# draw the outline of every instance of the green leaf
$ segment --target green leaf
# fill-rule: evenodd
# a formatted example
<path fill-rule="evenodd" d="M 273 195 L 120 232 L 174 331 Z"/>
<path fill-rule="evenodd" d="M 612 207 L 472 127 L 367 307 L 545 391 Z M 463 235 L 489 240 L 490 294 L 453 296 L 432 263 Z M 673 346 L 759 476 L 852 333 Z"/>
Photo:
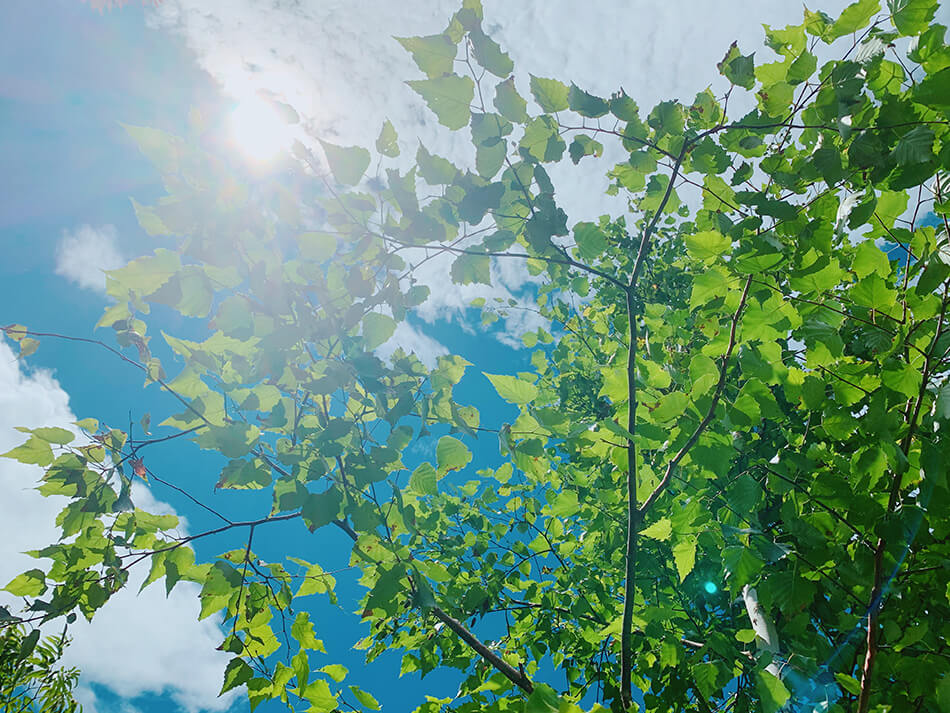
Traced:
<path fill-rule="evenodd" d="M 938 2 L 934 0 L 888 0 L 887 5 L 891 14 L 891 18 L 895 26 L 902 35 L 911 36 L 920 34 L 927 30 L 938 8 Z"/>
<path fill-rule="evenodd" d="M 311 532 L 338 519 L 343 501 L 343 494 L 336 486 L 322 493 L 308 495 L 301 509 L 301 517 Z"/>
<path fill-rule="evenodd" d="M 369 151 L 361 147 L 343 147 L 321 140 L 320 143 L 323 148 L 330 168 L 337 182 L 343 185 L 356 185 L 361 179 L 369 165 L 371 157 Z"/>
<path fill-rule="evenodd" d="M 35 436 L 31 436 L 26 442 L 3 454 L 0 457 L 10 458 L 26 464 L 34 464 L 43 467 L 48 466 L 53 460 L 53 456 L 50 444 L 46 441 Z"/>
<path fill-rule="evenodd" d="M 369 594 L 366 603 L 366 610 L 379 609 L 386 613 L 391 615 L 396 611 L 397 607 L 401 609 L 401 604 L 400 600 L 405 590 L 404 584 L 405 568 L 401 565 L 397 565 L 389 569 L 378 567 L 379 577 Z"/>
<path fill-rule="evenodd" d="M 897 293 L 886 284 L 883 278 L 876 274 L 872 274 L 858 281 L 851 290 L 850 295 L 855 304 L 885 312 L 896 303 Z"/>
<path fill-rule="evenodd" d="M 635 124 L 639 124 L 640 120 L 639 115 L 639 111 L 637 103 L 622 90 L 612 95 L 608 103 L 610 111 L 615 117 L 622 121 Z"/>
<path fill-rule="evenodd" d="M 568 109 L 569 103 L 569 88 L 558 80 L 538 77 L 530 74 L 530 87 L 532 95 L 545 113 L 552 113 Z"/>
<path fill-rule="evenodd" d="M 400 152 L 399 150 L 397 133 L 393 125 L 390 120 L 386 119 L 383 125 L 379 136 L 376 141 L 375 145 L 378 152 L 383 155 L 393 158 L 398 156 Z"/>
<path fill-rule="evenodd" d="M 230 458 L 240 458 L 246 455 L 255 448 L 260 437 L 260 429 L 253 424 L 237 423 L 232 423 L 222 426 L 210 426 L 205 429 L 195 438 L 195 442 L 202 448 L 220 451 L 223 456 Z"/>
<path fill-rule="evenodd" d="M 755 674 L 756 686 L 762 707 L 763 713 L 777 713 L 785 704 L 789 699 L 790 693 L 781 680 L 769 672 L 764 670 L 757 670 Z"/>
<path fill-rule="evenodd" d="M 474 98 L 475 86 L 473 80 L 468 77 L 461 77 L 453 74 L 432 79 L 408 81 L 407 84 L 425 100 L 428 106 L 436 115 L 440 123 L 452 130 L 461 129 L 469 123 L 472 99 Z"/>
<path fill-rule="evenodd" d="M 501 168 L 507 155 L 508 145 L 504 137 L 510 134 L 513 128 L 510 122 L 500 115 L 491 113 L 473 113 L 471 123 L 472 139 L 476 146 L 476 168 L 479 175 L 487 179 L 493 177 Z"/>
<path fill-rule="evenodd" d="M 500 397 L 510 403 L 518 405 L 526 404 L 537 398 L 539 392 L 537 386 L 525 380 L 510 375 L 495 375 L 483 372 L 492 384 Z"/>
<path fill-rule="evenodd" d="M 885 278 L 890 275 L 891 268 L 890 263 L 884 251 L 877 247 L 873 242 L 868 241 L 860 244 L 856 251 L 852 267 L 860 280 L 873 273 Z"/>
<path fill-rule="evenodd" d="M 572 490 L 565 490 L 556 494 L 551 505 L 551 514 L 558 517 L 571 517 L 577 515 L 580 505 L 577 493 Z"/>
<path fill-rule="evenodd" d="M 330 664 L 319 668 L 320 672 L 325 673 L 331 677 L 336 682 L 342 682 L 346 677 L 348 670 L 346 667 L 340 664 Z"/>
<path fill-rule="evenodd" d="M 313 564 L 309 566 L 295 597 L 301 597 L 316 594 L 332 593 L 335 587 L 336 582 L 333 576 L 325 572 L 319 564 Z M 307 565 L 306 562 L 300 561 L 301 564 Z"/>
<path fill-rule="evenodd" d="M 467 284 L 478 283 L 491 285 L 490 264 L 489 256 L 462 254 L 453 261 L 450 273 L 452 281 L 457 284 Z"/>
<path fill-rule="evenodd" d="M 643 362 L 639 365 L 641 369 L 646 371 L 646 377 L 645 382 L 649 387 L 659 389 L 666 389 L 672 384 L 672 378 L 669 371 L 660 364 L 656 362 L 647 360 Z"/>
<path fill-rule="evenodd" d="M 331 713 L 338 710 L 338 702 L 337 698 L 330 690 L 329 686 L 325 680 L 321 679 L 317 679 L 308 682 L 301 694 L 311 705 L 307 710 L 310 713 Z"/>
<path fill-rule="evenodd" d="M 4 587 L 4 590 L 16 596 L 24 596 L 35 597 L 44 593 L 47 589 L 45 573 L 41 570 L 37 569 L 31 569 L 17 576 Z"/>
<path fill-rule="evenodd" d="M 337 240 L 335 236 L 329 233 L 321 232 L 306 232 L 297 236 L 297 242 L 300 250 L 300 254 L 302 258 L 322 263 L 329 259 L 335 254 L 337 247 Z"/>
<path fill-rule="evenodd" d="M 261 489 L 269 486 L 272 481 L 271 470 L 260 461 L 232 460 L 223 470 L 215 487 L 227 489 Z"/>
<path fill-rule="evenodd" d="M 165 249 L 157 249 L 153 255 L 144 257 L 134 260 L 121 268 L 107 272 L 107 292 L 112 296 L 120 300 L 127 299 L 129 291 L 133 291 L 141 295 L 151 295 L 166 283 L 174 275 L 181 269 L 180 259 L 177 254 Z"/>
<path fill-rule="evenodd" d="M 570 109 L 585 117 L 592 118 L 598 118 L 607 114 L 609 110 L 608 101 L 590 94 L 572 83 L 568 95 L 568 104 Z"/>
<path fill-rule="evenodd" d="M 430 78 L 435 78 L 453 72 L 454 61 L 458 51 L 456 43 L 446 34 L 437 35 L 399 38 L 395 38 L 412 56 L 418 68 Z"/>
<path fill-rule="evenodd" d="M 472 184 L 468 186 L 464 198 L 459 202 L 458 211 L 460 219 L 473 225 L 478 225 L 488 212 L 497 208 L 505 193 L 505 186 L 501 183 L 490 183 L 486 185 Z"/>
<path fill-rule="evenodd" d="M 908 399 L 912 399 L 917 397 L 922 379 L 922 375 L 919 370 L 908 364 L 900 364 L 892 368 L 888 368 L 881 372 L 881 380 L 884 385 L 902 394 Z"/>
<path fill-rule="evenodd" d="M 698 691 L 707 699 L 713 699 L 717 692 L 723 687 L 724 683 L 723 679 L 729 677 L 723 675 L 723 671 L 720 664 L 713 662 L 705 662 L 694 665 L 692 668 L 693 676 L 697 686 Z"/>
<path fill-rule="evenodd" d="M 554 118 L 548 115 L 543 115 L 529 121 L 525 128 L 524 134 L 520 143 L 521 150 L 541 162 L 559 161 L 562 157 L 567 144 L 560 135 L 558 126 Z"/>
<path fill-rule="evenodd" d="M 535 684 L 534 689 L 525 702 L 524 709 L 524 713 L 558 713 L 560 709 L 560 698 L 553 688 L 546 684 L 545 683 Z"/>
<path fill-rule="evenodd" d="M 701 232 L 686 234 L 685 241 L 688 253 L 693 259 L 707 263 L 711 263 L 731 249 L 731 242 L 728 238 L 717 231 L 699 231 Z"/>
<path fill-rule="evenodd" d="M 748 55 L 741 55 L 736 42 L 733 42 L 723 59 L 717 66 L 720 72 L 724 76 L 732 83 L 746 89 L 752 89 L 755 83 L 753 53 Z"/>
<path fill-rule="evenodd" d="M 918 126 L 904 134 L 898 142 L 893 151 L 894 158 L 899 165 L 914 165 L 928 162 L 935 157 L 932 150 L 935 137 L 933 130 L 926 126 Z"/>
<path fill-rule="evenodd" d="M 312 650 L 325 652 L 325 648 L 323 642 L 315 636 L 313 626 L 309 618 L 309 612 L 302 611 L 297 613 L 291 628 L 291 635 L 298 643 L 302 650 Z"/>
<path fill-rule="evenodd" d="M 444 436 L 439 439 L 437 446 L 436 453 L 439 474 L 443 475 L 448 472 L 462 469 L 472 460 L 472 454 L 464 444 L 456 438 L 449 436 Z"/>
<path fill-rule="evenodd" d="M 575 136 L 569 148 L 569 154 L 573 163 L 576 164 L 585 156 L 601 157 L 603 153 L 603 145 L 599 142 L 588 136 L 580 134 Z"/>
<path fill-rule="evenodd" d="M 370 710 L 377 711 L 382 709 L 379 703 L 373 696 L 354 685 L 350 685 L 349 688 L 359 703 Z"/>
<path fill-rule="evenodd" d="M 499 112 L 503 116 L 510 121 L 517 123 L 521 123 L 525 122 L 529 119 L 526 109 L 526 102 L 518 92 L 515 86 L 513 77 L 509 77 L 508 79 L 497 84 L 495 90 L 494 106 Z"/>
<path fill-rule="evenodd" d="M 410 477 L 409 487 L 415 492 L 424 495 L 436 495 L 438 491 L 437 486 L 438 474 L 435 468 L 427 462 L 422 462 L 413 472 Z"/>
<path fill-rule="evenodd" d="M 648 537 L 660 541 L 664 541 L 668 540 L 672 533 L 672 525 L 669 518 L 662 518 L 639 532 L 639 536 Z"/>
<path fill-rule="evenodd" d="M 230 661 L 225 670 L 224 677 L 224 681 L 219 695 L 248 682 L 254 675 L 253 669 L 240 657 L 235 657 Z"/>
<path fill-rule="evenodd" d="M 601 256 L 608 244 L 607 239 L 600 227 L 594 223 L 584 222 L 580 222 L 574 226 L 573 230 L 575 242 L 577 246 L 580 257 L 584 260 L 589 262 Z"/>
<path fill-rule="evenodd" d="M 87 433 L 92 434 L 96 433 L 99 429 L 99 424 L 98 420 L 91 418 L 87 418 L 74 422 L 74 425 Z"/>
<path fill-rule="evenodd" d="M 669 421 L 680 416 L 684 413 L 690 402 L 689 398 L 685 392 L 672 392 L 663 396 L 658 400 L 657 405 L 649 412 L 654 420 L 661 423 Z"/>
<path fill-rule="evenodd" d="M 75 436 L 71 431 L 58 427 L 42 427 L 31 430 L 31 434 L 51 444 L 67 444 L 73 441 Z"/>
<path fill-rule="evenodd" d="M 873 16 L 880 11 L 880 0 L 857 0 L 844 9 L 830 30 L 830 38 L 832 39 L 853 33 L 866 27 Z"/>
<path fill-rule="evenodd" d="M 695 565 L 697 544 L 696 540 L 692 538 L 688 538 L 680 540 L 674 545 L 672 550 L 675 564 L 679 576 L 680 582 L 684 581 L 685 577 L 691 573 Z"/>
<path fill-rule="evenodd" d="M 950 710 L 950 675 L 944 674 L 937 685 L 936 696 L 939 708 L 942 710 Z M 950 582 L 948 582 L 948 592 L 950 592 Z"/>
<path fill-rule="evenodd" d="M 430 153 L 420 142 L 416 157 L 419 174 L 429 185 L 442 185 L 452 183 L 460 171 L 446 159 Z"/>
<path fill-rule="evenodd" d="M 40 640 L 41 632 L 38 628 L 33 630 L 22 639 L 16 655 L 20 660 L 29 659 L 34 653 Z"/>
<path fill-rule="evenodd" d="M 950 65 L 933 74 L 926 75 L 912 90 L 912 95 L 915 101 L 929 107 L 943 111 L 950 109 Z"/>
<path fill-rule="evenodd" d="M 469 33 L 476 61 L 486 70 L 503 79 L 509 76 L 513 70 L 513 62 L 509 57 L 494 40 L 483 32 L 479 27 Z"/>
<path fill-rule="evenodd" d="M 856 696 L 861 694 L 861 684 L 853 677 L 844 673 L 836 673 L 835 678 L 844 690 Z"/>
<path fill-rule="evenodd" d="M 24 359 L 30 356 L 36 352 L 40 344 L 39 340 L 28 337 L 24 337 L 19 342 L 18 359 Z"/>
<path fill-rule="evenodd" d="M 366 343 L 366 347 L 369 351 L 375 349 L 390 339 L 394 333 L 396 328 L 396 322 L 392 317 L 376 312 L 370 312 L 363 316 L 363 335 Z"/>
<path fill-rule="evenodd" d="M 723 563 L 733 591 L 738 591 L 745 584 L 751 582 L 762 568 L 763 562 L 750 548 L 742 545 L 726 547 L 723 551 Z"/>

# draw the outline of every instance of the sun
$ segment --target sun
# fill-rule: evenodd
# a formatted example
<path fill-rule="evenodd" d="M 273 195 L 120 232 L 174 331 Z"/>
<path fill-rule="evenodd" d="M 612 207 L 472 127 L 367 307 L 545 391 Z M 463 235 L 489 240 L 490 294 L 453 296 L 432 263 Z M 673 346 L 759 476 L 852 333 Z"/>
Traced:
<path fill-rule="evenodd" d="M 239 101 L 231 113 L 230 121 L 231 137 L 235 145 L 241 153 L 254 162 L 265 163 L 273 161 L 288 150 L 296 137 L 296 128 L 280 111 L 275 102 L 257 95 L 252 95 Z"/>

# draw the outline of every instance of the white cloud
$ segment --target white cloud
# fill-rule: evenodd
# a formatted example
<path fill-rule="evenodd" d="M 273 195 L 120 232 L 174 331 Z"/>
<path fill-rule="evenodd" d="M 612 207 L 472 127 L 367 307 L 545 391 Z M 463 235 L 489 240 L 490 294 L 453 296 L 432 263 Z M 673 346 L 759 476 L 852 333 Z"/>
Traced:
<path fill-rule="evenodd" d="M 118 235 L 115 227 L 111 225 L 96 227 L 84 225 L 72 231 L 65 231 L 57 247 L 55 272 L 73 282 L 80 287 L 105 293 L 106 281 L 104 271 L 118 268 L 126 263 L 118 250 Z"/>
<path fill-rule="evenodd" d="M 438 356 L 449 354 L 448 349 L 438 341 L 427 335 L 422 331 L 405 320 L 398 323 L 392 337 L 376 351 L 380 357 L 386 359 L 392 355 L 396 348 L 400 347 L 407 352 L 415 353 L 421 362 L 431 368 L 435 366 Z"/>
<path fill-rule="evenodd" d="M 161 582 L 145 590 L 139 597 L 136 593 L 147 572 L 141 567 L 132 570 L 129 586 L 111 599 L 90 624 L 80 618 L 69 630 L 73 640 L 64 662 L 81 668 L 84 698 L 95 707 L 95 696 L 87 686 L 92 683 L 106 686 L 126 699 L 149 693 L 168 694 L 184 711 L 219 710 L 229 707 L 234 695 L 217 699 L 228 655 L 214 650 L 223 637 L 217 620 L 210 618 L 198 623 L 198 585 L 180 582 L 167 599 Z M 53 522 L 64 501 L 60 498 L 45 498 L 33 489 L 41 473 L 39 468 L 0 458 L 0 587 L 21 572 L 37 566 L 37 561 L 21 553 L 57 541 L 59 533 Z M 0 452 L 5 452 L 22 442 L 25 436 L 13 427 L 68 426 L 75 418 L 70 409 L 68 396 L 49 372 L 38 370 L 26 374 L 7 343 L 0 338 Z M 139 508 L 154 512 L 172 512 L 167 504 L 157 501 L 145 487 L 133 489 L 133 500 Z M 8 606 L 20 603 L 10 595 L 0 591 L 0 604 Z"/>

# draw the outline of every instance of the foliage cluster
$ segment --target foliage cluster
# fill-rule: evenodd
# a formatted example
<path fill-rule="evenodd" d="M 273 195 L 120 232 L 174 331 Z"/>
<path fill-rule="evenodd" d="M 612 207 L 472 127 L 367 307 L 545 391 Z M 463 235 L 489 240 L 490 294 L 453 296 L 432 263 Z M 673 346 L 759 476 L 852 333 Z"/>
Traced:
<path fill-rule="evenodd" d="M 42 641 L 40 629 L 34 628 L 27 632 L 25 627 L 18 625 L 6 625 L 0 631 L 0 710 L 11 713 L 75 713 L 80 709 L 72 694 L 79 677 L 79 671 L 74 668 L 62 668 L 57 665 L 63 654 L 67 642 L 66 635 L 47 637 Z"/>

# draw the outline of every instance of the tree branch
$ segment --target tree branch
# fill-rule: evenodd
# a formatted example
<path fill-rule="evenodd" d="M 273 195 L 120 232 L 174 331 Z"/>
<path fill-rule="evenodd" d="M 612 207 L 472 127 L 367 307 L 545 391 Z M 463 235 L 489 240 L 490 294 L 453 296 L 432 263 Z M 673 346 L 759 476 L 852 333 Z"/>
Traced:
<path fill-rule="evenodd" d="M 431 610 L 433 614 L 485 660 L 525 692 L 530 694 L 534 689 L 532 682 L 524 673 L 510 665 L 480 641 L 459 621 L 449 615 L 436 605 Z"/>
<path fill-rule="evenodd" d="M 741 315 L 747 300 L 750 287 L 753 281 L 751 275 L 747 280 L 738 306 L 733 316 L 728 347 L 721 360 L 719 380 L 716 386 L 712 400 L 705 416 L 686 442 L 671 460 L 662 479 L 640 508 L 638 516 L 641 520 L 652 505 L 669 484 L 676 467 L 698 440 L 701 435 L 712 421 L 722 393 L 725 386 L 729 360 L 736 344 L 737 338 L 737 330 Z"/>
<path fill-rule="evenodd" d="M 534 690 L 533 685 L 529 678 L 523 673 L 509 664 L 492 651 L 473 634 L 459 621 L 448 614 L 437 605 L 430 609 L 434 615 L 486 661 L 524 691 L 529 694 Z M 344 521 L 338 521 L 332 523 L 344 532 L 355 542 L 359 535 Z"/>

